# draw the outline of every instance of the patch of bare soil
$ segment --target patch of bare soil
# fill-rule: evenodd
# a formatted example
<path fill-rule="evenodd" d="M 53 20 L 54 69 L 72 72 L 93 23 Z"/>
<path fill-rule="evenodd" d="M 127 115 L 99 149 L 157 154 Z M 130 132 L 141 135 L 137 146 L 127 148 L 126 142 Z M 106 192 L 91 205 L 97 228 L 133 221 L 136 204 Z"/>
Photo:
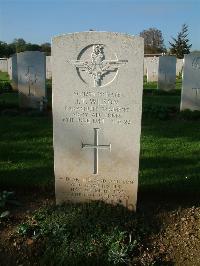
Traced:
<path fill-rule="evenodd" d="M 16 236 L 17 229 L 19 225 L 28 219 L 32 214 L 36 210 L 49 204 L 54 204 L 54 195 L 46 197 L 44 192 L 39 196 L 37 192 L 29 193 L 24 192 L 23 194 L 20 193 L 16 195 L 20 203 L 19 207 L 11 209 L 11 214 L 8 219 L 0 220 L 0 266 L 13 266 L 18 265 L 23 266 L 34 265 L 34 263 L 30 261 L 31 256 L 38 254 L 37 250 L 40 246 L 28 239 L 25 242 Z"/>
<path fill-rule="evenodd" d="M 194 265 L 200 265 L 200 208 L 191 207 L 185 209 L 179 208 L 176 210 L 163 213 L 163 217 L 161 219 L 163 229 L 156 235 L 152 236 L 151 245 L 155 251 L 151 252 L 157 257 L 161 256 L 163 261 L 171 261 L 175 265 L 185 266 Z"/>
<path fill-rule="evenodd" d="M 174 204 L 168 205 L 154 202 L 150 205 L 144 202 L 139 207 L 136 219 L 148 225 L 149 231 L 144 238 L 138 253 L 138 257 L 133 259 L 132 265 L 165 265 L 196 266 L 200 265 L 200 207 L 195 206 L 189 207 L 174 206 Z M 24 222 L 33 212 L 35 210 L 46 205 L 54 204 L 54 196 L 49 197 L 41 196 L 36 194 L 20 196 L 20 202 L 22 202 L 22 206 L 16 210 L 12 210 L 12 216 L 4 222 L 0 222 L 0 266 L 18 265 L 22 266 L 29 265 L 37 265 L 34 261 L 34 257 L 39 256 L 40 252 L 40 243 L 35 242 L 31 239 L 23 240 L 16 236 L 16 230 L 20 223 Z"/>
<path fill-rule="evenodd" d="M 140 265 L 162 265 L 199 266 L 200 264 L 200 207 L 181 207 L 185 205 L 174 206 L 172 203 L 165 205 L 166 204 L 157 205 L 154 203 L 150 206 L 145 204 L 140 207 L 145 209 L 147 208 L 150 210 L 145 210 L 143 219 L 147 218 L 152 220 L 147 222 L 150 226 L 151 233 L 147 236 L 146 241 L 144 241 L 139 260 L 140 260 Z"/>

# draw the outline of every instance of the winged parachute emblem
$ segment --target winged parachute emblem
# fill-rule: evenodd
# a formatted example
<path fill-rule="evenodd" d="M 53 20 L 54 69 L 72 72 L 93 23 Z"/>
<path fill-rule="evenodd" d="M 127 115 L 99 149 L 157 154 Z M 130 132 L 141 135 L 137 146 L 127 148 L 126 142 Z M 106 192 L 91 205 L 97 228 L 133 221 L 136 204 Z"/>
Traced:
<path fill-rule="evenodd" d="M 94 82 L 94 87 L 97 87 L 101 86 L 101 82 L 104 76 L 111 72 L 113 72 L 117 71 L 120 67 L 128 62 L 128 60 L 105 60 L 105 56 L 103 50 L 104 46 L 99 44 L 97 45 L 93 45 L 93 51 L 91 55 L 91 59 L 83 61 L 84 60 L 70 60 L 69 62 L 77 68 L 87 72 L 93 78 Z"/>

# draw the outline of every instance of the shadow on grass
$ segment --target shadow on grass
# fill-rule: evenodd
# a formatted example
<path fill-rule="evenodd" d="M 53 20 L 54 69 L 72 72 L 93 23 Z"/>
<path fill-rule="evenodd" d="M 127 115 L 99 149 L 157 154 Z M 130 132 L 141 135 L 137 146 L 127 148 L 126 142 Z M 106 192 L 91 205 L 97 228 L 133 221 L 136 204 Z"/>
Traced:
<path fill-rule="evenodd" d="M 14 169 L 16 168 L 1 170 L 0 173 L 1 177 L 0 184 L 0 190 L 7 190 L 22 191 L 25 189 L 31 190 L 34 189 L 42 190 L 45 189 L 53 190 L 54 185 L 54 181 L 53 168 L 51 164 L 46 164 L 45 166 L 41 166 L 27 167 L 27 169 Z"/>
<path fill-rule="evenodd" d="M 146 211 L 140 211 L 136 213 L 131 212 L 119 205 L 115 206 L 99 202 L 93 202 L 86 204 L 67 204 L 59 206 L 54 205 L 42 208 L 36 211 L 33 215 L 26 218 L 26 220 L 18 229 L 19 234 L 24 239 L 20 243 L 25 243 L 27 239 L 34 239 L 35 246 L 29 246 L 23 245 L 23 253 L 28 255 L 26 259 L 33 265 L 67 265 L 134 265 L 173 265 L 172 263 L 163 261 L 163 254 L 147 256 L 147 247 L 151 247 L 151 238 L 153 234 L 159 233 L 162 229 L 162 221 L 156 216 L 157 210 L 153 209 Z M 26 261 L 23 261 L 21 257 L 19 261 L 26 265 Z M 157 262 L 161 264 L 152 264 Z"/>
<path fill-rule="evenodd" d="M 145 117 L 142 121 L 142 137 L 150 137 L 155 140 L 158 139 L 168 139 L 166 138 L 171 139 L 172 143 L 177 139 L 181 139 L 182 137 L 182 144 L 184 147 L 184 141 L 190 141 L 188 142 L 195 141 L 200 141 L 199 140 L 200 138 L 200 125 L 199 121 L 179 120 L 163 120 L 149 119 L 151 118 L 145 119 Z M 200 143 L 198 142 L 198 146 Z"/>
<path fill-rule="evenodd" d="M 140 198 L 144 196 L 150 199 L 155 198 L 168 201 L 168 199 L 178 200 L 184 202 L 200 202 L 199 198 L 200 192 L 200 165 L 198 160 L 187 159 L 183 160 L 181 159 L 165 158 L 161 159 L 151 158 L 145 159 L 141 159 L 139 181 L 139 190 Z"/>

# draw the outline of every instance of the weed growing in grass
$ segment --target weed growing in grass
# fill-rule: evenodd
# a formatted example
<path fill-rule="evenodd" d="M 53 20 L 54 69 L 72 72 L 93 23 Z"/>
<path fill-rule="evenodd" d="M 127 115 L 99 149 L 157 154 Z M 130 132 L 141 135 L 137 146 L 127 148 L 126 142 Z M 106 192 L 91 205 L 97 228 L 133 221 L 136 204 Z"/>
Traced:
<path fill-rule="evenodd" d="M 141 239 L 147 231 L 144 225 L 139 223 L 135 218 L 135 214 L 127 210 L 121 206 L 113 206 L 100 202 L 94 202 L 87 204 L 68 204 L 61 206 L 53 206 L 41 209 L 34 214 L 28 221 L 19 227 L 18 232 L 25 237 L 36 239 L 41 245 L 42 254 L 40 254 L 40 263 L 43 265 L 93 265 L 122 265 L 129 264 L 133 256 L 137 254 Z"/>

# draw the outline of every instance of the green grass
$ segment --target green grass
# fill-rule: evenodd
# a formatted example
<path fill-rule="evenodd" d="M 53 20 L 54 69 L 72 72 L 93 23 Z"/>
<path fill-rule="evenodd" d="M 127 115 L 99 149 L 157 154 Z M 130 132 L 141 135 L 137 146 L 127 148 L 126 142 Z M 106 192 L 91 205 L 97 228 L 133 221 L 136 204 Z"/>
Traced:
<path fill-rule="evenodd" d="M 7 72 L 1 72 L 0 70 L 0 81 L 10 81 L 10 80 L 9 76 Z"/>
<path fill-rule="evenodd" d="M 175 106 L 173 107 L 179 108 L 180 104 L 180 95 L 156 95 L 152 94 L 148 95 L 148 96 L 144 94 L 143 101 L 143 106 L 147 105 L 162 106 Z"/>
<path fill-rule="evenodd" d="M 0 109 L 7 108 L 18 108 L 19 103 L 18 98 L 18 93 L 16 92 L 12 92 L 14 93 L 4 93 L 0 94 Z"/>
<path fill-rule="evenodd" d="M 143 81 L 144 82 L 143 85 L 144 89 L 157 89 L 157 84 L 156 80 L 155 82 L 147 82 L 147 78 L 145 75 Z M 178 77 L 176 79 L 176 89 L 181 89 L 182 85 L 182 78 Z"/>
<path fill-rule="evenodd" d="M 47 186 L 53 183 L 53 160 L 52 137 L 52 123 L 51 119 L 45 116 L 37 117 L 25 115 L 15 116 L 16 117 L 8 116 L 0 116 L 0 121 L 0 186 L 6 188 L 12 187 L 16 189 L 22 188 L 40 187 Z"/>
<path fill-rule="evenodd" d="M 76 205 L 68 204 L 61 206 L 49 206 L 39 209 L 32 215 L 26 215 L 25 221 L 18 227 L 18 233 L 14 237 L 20 241 L 16 243 L 26 243 L 28 239 L 33 241 L 32 247 L 23 244 L 23 251 L 26 255 L 26 261 L 20 264 L 26 265 L 88 265 L 127 265 L 133 258 L 137 265 L 143 265 L 138 257 L 142 252 L 155 230 L 160 230 L 153 215 L 154 210 L 144 214 L 140 211 L 135 214 L 131 213 L 120 206 L 111 206 L 97 201 L 87 205 Z M 190 112 L 185 114 L 187 120 L 177 113 L 180 101 L 180 92 L 160 93 L 148 90 L 144 92 L 143 103 L 143 110 L 151 110 L 150 114 L 144 111 L 142 126 L 139 183 L 139 200 L 146 198 L 151 202 L 155 197 L 159 205 L 162 200 L 168 202 L 175 197 L 175 202 L 181 200 L 187 201 L 194 200 L 199 200 L 200 190 L 200 120 Z M 15 116 L 7 115 L 0 115 L 0 191 L 4 189 L 32 193 L 34 189 L 39 193 L 52 192 L 54 188 L 52 131 L 52 120 L 50 116 L 43 116 L 35 113 L 27 112 Z M 17 102 L 17 93 L 0 94 L 0 106 L 5 107 L 5 102 L 13 108 Z M 162 116 L 168 112 L 170 107 L 175 109 L 174 117 Z M 160 259 L 158 264 L 147 261 L 145 265 L 164 265 Z M 10 265 L 14 265 L 15 259 Z"/>
<path fill-rule="evenodd" d="M 42 251 L 37 257 L 33 256 L 34 261 L 37 261 L 37 265 L 83 265 L 87 266 L 92 265 L 126 265 L 130 262 L 132 257 L 137 254 L 141 239 L 141 237 L 145 234 L 141 232 L 145 229 L 144 221 L 140 223 L 136 221 L 134 214 L 126 210 L 121 206 L 112 206 L 98 202 L 94 202 L 90 204 L 65 205 L 58 207 L 51 207 L 44 208 L 36 212 L 26 223 L 22 224 L 18 227 L 18 233 L 26 238 L 36 239 L 41 243 L 40 250 Z"/>
<path fill-rule="evenodd" d="M 184 120 L 180 117 L 176 116 L 172 119 L 164 120 L 159 116 L 160 121 L 152 116 L 151 112 L 149 116 L 144 112 L 142 128 L 139 188 L 141 192 L 171 193 L 179 195 L 181 193 L 190 194 L 200 192 L 200 186 L 198 186 L 198 180 L 200 176 L 200 144 L 199 140 L 200 134 L 200 125 L 199 120 L 196 121 Z M 11 186 L 19 188 L 37 186 L 35 187 L 46 186 L 53 183 L 54 176 L 53 169 L 52 127 L 52 121 L 48 116 L 24 115 L 14 116 L 0 116 L 0 176 L 1 174 L 0 184 L 3 188 Z M 180 95 L 156 95 L 148 94 L 144 96 L 143 109 L 150 105 L 158 115 L 162 112 L 167 112 L 167 109 L 163 111 L 159 108 L 170 107 L 179 108 Z M 14 103 L 15 94 L 3 95 L 9 98 L 9 103 Z"/>
<path fill-rule="evenodd" d="M 18 108 L 19 102 L 18 96 L 18 92 L 13 91 L 15 92 L 11 93 L 3 92 L 5 93 L 0 93 L 0 109 L 8 107 L 13 107 Z M 51 109 L 52 103 L 52 95 L 51 84 L 51 80 L 47 80 L 46 85 L 47 91 L 48 105 L 48 109 Z"/>
<path fill-rule="evenodd" d="M 157 195 L 163 197 L 172 195 L 178 198 L 180 196 L 188 196 L 192 198 L 199 198 L 200 188 L 200 141 L 199 143 L 200 135 L 200 125 L 199 121 L 169 120 L 165 121 L 151 120 L 147 120 L 143 122 L 141 144 L 140 170 L 139 181 L 139 189 L 144 194 L 152 193 L 152 195 Z"/>

